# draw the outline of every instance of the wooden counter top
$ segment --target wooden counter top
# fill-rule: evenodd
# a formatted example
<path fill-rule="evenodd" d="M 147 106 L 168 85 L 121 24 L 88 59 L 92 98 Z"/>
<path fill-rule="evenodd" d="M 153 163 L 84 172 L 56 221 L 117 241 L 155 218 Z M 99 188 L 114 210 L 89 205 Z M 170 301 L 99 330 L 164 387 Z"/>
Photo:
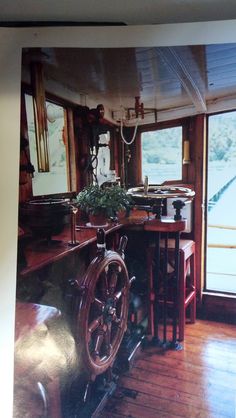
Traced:
<path fill-rule="evenodd" d="M 78 240 L 78 244 L 71 246 L 69 243 L 71 236 L 70 227 L 66 227 L 61 234 L 52 237 L 52 242 L 47 243 L 46 240 L 34 240 L 32 239 L 26 243 L 21 244 L 24 248 L 23 250 L 27 266 L 23 268 L 19 271 L 19 276 L 23 278 L 36 271 L 75 252 L 79 251 L 90 244 L 96 242 L 96 234 L 97 228 L 87 227 L 84 223 L 78 226 L 76 233 L 76 240 Z M 120 229 L 123 225 L 120 223 L 109 223 L 109 225 L 104 228 L 107 235 Z"/>
<path fill-rule="evenodd" d="M 89 245 L 96 242 L 96 236 L 97 228 L 87 226 L 83 223 L 78 225 L 76 232 L 76 239 L 79 244 L 71 246 L 69 243 L 71 239 L 71 233 L 70 226 L 66 227 L 61 234 L 52 237 L 52 242 L 47 243 L 47 241 L 42 239 L 41 240 L 31 239 L 26 243 L 21 243 L 26 261 L 27 265 L 19 270 L 19 276 L 23 278 L 38 270 L 75 252 L 77 252 Z M 148 217 L 146 211 L 133 211 L 130 217 L 125 218 L 118 222 L 110 222 L 107 227 L 104 228 L 107 235 L 123 228 L 130 228 L 133 230 L 144 230 L 144 225 L 146 221 L 154 219 L 153 214 Z"/>

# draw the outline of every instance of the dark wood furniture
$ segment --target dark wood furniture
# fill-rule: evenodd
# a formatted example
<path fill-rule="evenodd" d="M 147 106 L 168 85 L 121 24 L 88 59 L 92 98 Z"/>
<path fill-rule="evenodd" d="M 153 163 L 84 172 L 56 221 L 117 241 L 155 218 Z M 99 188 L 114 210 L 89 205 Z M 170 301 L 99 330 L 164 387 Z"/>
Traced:
<path fill-rule="evenodd" d="M 71 256 L 81 252 L 84 248 L 88 248 L 91 261 L 87 260 L 87 271 L 84 265 L 75 265 L 74 281 L 68 281 L 67 288 L 71 291 L 70 318 L 67 310 L 62 311 L 62 317 L 69 332 L 68 335 L 63 335 L 59 325 L 54 335 L 65 345 L 66 352 L 68 342 L 72 342 L 76 353 L 68 353 L 69 360 L 75 358 L 74 368 L 71 372 L 73 379 L 73 385 L 76 389 L 75 405 L 71 389 L 61 392 L 61 380 L 67 380 L 61 373 L 53 372 L 60 368 L 60 359 L 57 355 L 61 347 L 55 347 L 54 340 L 48 347 L 48 353 L 46 345 L 48 339 L 47 324 L 61 314 L 59 310 L 50 306 L 44 306 L 34 303 L 17 303 L 16 318 L 16 343 L 15 347 L 16 359 L 16 381 L 19 382 L 21 374 L 25 372 L 25 393 L 21 400 L 24 408 L 28 405 L 32 410 L 30 417 L 34 417 L 34 403 L 24 397 L 34 385 L 39 392 L 39 406 L 35 406 L 40 411 L 42 417 L 58 418 L 69 415 L 72 410 L 83 409 L 83 416 L 89 416 L 90 412 L 102 407 L 104 400 L 115 387 L 114 382 L 111 378 L 107 380 L 105 390 L 101 396 L 101 379 L 97 385 L 100 389 L 95 393 L 93 389 L 94 400 L 89 405 L 85 402 L 91 390 L 90 385 L 94 390 L 96 377 L 106 372 L 112 366 L 127 326 L 130 283 L 126 266 L 123 259 L 124 255 L 125 239 L 121 240 L 119 247 L 116 247 L 118 240 L 116 233 L 123 227 L 120 223 L 110 223 L 102 232 L 104 239 L 99 243 L 97 228 L 89 228 L 82 224 L 77 228 L 76 235 L 77 244 L 72 246 L 70 242 L 71 232 L 67 227 L 61 234 L 52 237 L 54 242 L 48 242 L 43 239 L 26 241 L 24 251 L 24 255 L 27 265 L 18 271 L 18 281 L 28 284 L 34 281 L 35 274 L 39 274 L 43 282 L 48 280 L 47 273 L 56 262 L 66 270 L 71 261 Z M 43 362 L 47 364 L 47 354 L 51 362 L 48 372 L 44 370 L 45 377 L 35 372 L 32 379 L 27 377 L 31 375 L 28 364 L 32 364 L 32 358 L 35 359 L 34 369 L 40 366 Z M 28 341 L 35 343 L 32 347 L 35 352 L 25 350 Z M 41 358 L 41 351 L 37 354 L 37 349 L 41 345 L 44 349 L 45 358 Z M 105 247 L 105 234 L 110 248 L 115 247 L 116 251 Z M 64 358 L 64 368 L 70 369 Z M 17 384 L 16 399 L 18 399 L 19 385 Z M 53 360 L 54 350 L 56 355 Z M 60 277 L 54 279 L 59 281 Z"/>
<path fill-rule="evenodd" d="M 151 254 L 148 247 L 147 252 L 149 276 L 149 316 L 148 314 L 149 330 L 153 342 L 160 344 L 165 348 L 178 348 L 177 334 L 178 326 L 179 294 L 180 294 L 179 273 L 179 250 L 180 232 L 184 231 L 186 224 L 184 220 L 175 220 L 164 216 L 159 219 L 155 219 L 147 220 L 144 224 L 144 230 L 151 233 L 150 240 L 150 246 Z M 174 245 L 173 249 L 174 253 L 174 267 L 173 290 L 173 302 L 172 325 L 172 337 L 171 341 L 167 341 L 167 330 L 168 286 L 168 253 L 169 247 L 168 243 L 169 239 L 169 234 L 174 234 Z M 159 328 L 161 319 L 163 323 L 163 339 L 160 338 Z M 164 243 L 163 252 L 163 260 L 161 260 L 161 237 Z M 162 307 L 160 304 L 160 287 L 162 284 Z M 155 260 L 155 270 L 154 272 L 153 263 Z M 153 242 L 154 244 L 154 251 L 153 248 Z"/>
<path fill-rule="evenodd" d="M 178 338 L 179 341 L 184 341 L 186 318 L 187 320 L 187 309 L 189 306 L 189 317 L 190 323 L 195 323 L 196 319 L 196 284 L 195 251 L 195 242 L 192 240 L 180 239 L 179 246 L 179 296 L 178 319 L 179 323 L 178 324 L 179 331 Z M 169 239 L 168 244 L 168 263 L 173 265 L 174 253 L 174 248 L 175 244 L 173 239 Z M 161 250 L 164 246 L 164 243 L 161 241 Z"/>
<path fill-rule="evenodd" d="M 127 241 L 127 236 L 121 236 L 119 247 L 115 250 L 106 250 L 105 233 L 104 229 L 100 228 L 97 232 L 97 250 L 96 255 L 89 265 L 80 284 L 76 280 L 73 284 L 75 298 L 80 303 L 75 303 L 73 333 L 77 348 L 79 361 L 78 368 L 79 373 L 78 378 L 74 383 L 73 391 L 69 394 L 70 410 L 74 411 L 75 416 L 87 418 L 96 416 L 102 409 L 108 397 L 112 394 L 116 387 L 117 375 L 113 368 L 127 325 L 129 302 L 129 288 L 134 278 L 129 279 L 128 273 L 124 259 L 124 252 Z M 74 392 L 76 396 L 72 397 Z"/>
<path fill-rule="evenodd" d="M 21 247 L 21 252 L 24 252 L 25 264 L 18 272 L 18 278 L 21 279 L 25 278 L 34 272 L 39 270 L 55 262 L 62 260 L 71 255 L 80 251 L 84 248 L 96 243 L 96 234 L 97 228 L 93 228 L 87 227 L 85 223 L 80 223 L 76 229 L 76 238 L 79 244 L 71 246 L 70 244 L 71 238 L 71 230 L 69 226 L 64 228 L 64 230 L 59 234 L 52 237 L 52 241 L 47 242 L 47 240 L 40 239 L 36 239 L 24 237 Z M 109 223 L 105 230 L 105 234 L 108 235 L 113 234 L 113 238 L 115 239 L 114 233 L 122 228 L 122 224 L 118 223 Z"/>
<path fill-rule="evenodd" d="M 61 418 L 60 388 L 59 383 L 60 365 L 58 361 L 60 357 L 60 347 L 58 347 L 51 331 L 52 326 L 57 326 L 57 322 L 60 318 L 61 314 L 59 310 L 53 307 L 30 303 L 24 303 L 16 302 L 15 342 L 14 386 L 14 417 L 21 417 L 26 416 L 30 418 L 42 417 Z"/>
<path fill-rule="evenodd" d="M 136 214 L 116 223 L 111 221 L 104 230 L 108 244 L 108 251 L 103 250 L 99 252 L 96 245 L 97 239 L 97 229 L 89 227 L 82 223 L 76 227 L 74 239 L 75 244 L 71 246 L 71 230 L 68 225 L 60 234 L 52 237 L 52 242 L 41 239 L 25 238 L 23 249 L 25 262 L 25 266 L 19 265 L 18 274 L 18 283 L 26 283 L 26 288 L 31 281 L 35 285 L 34 278 L 39 275 L 41 281 L 48 281 L 48 272 L 52 270 L 52 276 L 55 282 L 67 281 L 69 292 L 66 291 L 67 302 L 70 298 L 74 302 L 70 304 L 69 315 L 67 311 L 62 311 L 66 319 L 70 319 L 69 325 L 77 342 L 83 349 L 81 353 L 87 372 L 83 371 L 85 382 L 101 381 L 100 376 L 108 372 L 113 363 L 126 327 L 126 320 L 128 313 L 128 305 L 127 298 L 129 285 L 127 271 L 122 259 L 122 249 L 118 250 L 119 255 L 112 250 L 116 250 L 121 232 L 126 230 L 140 232 L 146 236 L 153 238 L 156 245 L 156 254 L 160 263 L 161 239 L 163 233 L 167 239 L 171 233 L 175 235 L 175 255 L 176 283 L 178 283 L 179 260 L 179 234 L 185 227 L 185 221 L 174 221 L 164 217 L 160 220 L 156 219 L 151 214 L 148 219 L 145 212 Z M 157 283 L 151 268 L 149 278 L 149 291 L 148 310 L 149 330 L 152 336 L 158 339 L 159 315 Z M 121 288 L 113 292 L 104 281 L 110 268 L 110 263 L 115 265 L 110 269 L 114 284 L 120 283 Z M 173 319 L 173 326 L 172 347 L 177 341 L 177 313 Z M 122 321 L 122 330 L 109 332 L 110 327 L 116 328 L 117 315 Z M 78 255 L 88 256 L 84 265 L 78 263 L 78 258 L 72 259 Z M 70 266 L 74 276 L 71 281 L 67 271 Z M 119 359 L 119 366 L 125 363 L 123 353 Z M 167 254 L 170 240 L 166 239 L 165 252 Z M 164 344 L 168 341 L 164 330 L 163 339 Z M 107 298 L 103 299 L 104 294 L 114 292 Z M 87 388 L 83 387 L 85 399 L 87 396 Z M 55 404 L 58 405 L 58 393 L 55 398 Z M 175 300 L 176 301 L 175 312 L 177 312 L 177 292 Z M 126 345 L 121 351 L 128 353 Z M 63 276 L 63 281 L 58 277 L 57 272 Z M 167 302 L 165 298 L 164 309 L 167 309 Z M 167 255 L 164 264 L 166 270 Z M 103 399 L 107 398 L 109 389 Z M 78 390 L 76 390 L 76 400 L 78 396 Z M 109 342 L 112 334 L 114 339 Z M 19 322 L 18 329 L 22 328 Z M 56 270 L 54 265 L 59 265 Z M 54 414 L 49 417 L 54 418 Z"/>

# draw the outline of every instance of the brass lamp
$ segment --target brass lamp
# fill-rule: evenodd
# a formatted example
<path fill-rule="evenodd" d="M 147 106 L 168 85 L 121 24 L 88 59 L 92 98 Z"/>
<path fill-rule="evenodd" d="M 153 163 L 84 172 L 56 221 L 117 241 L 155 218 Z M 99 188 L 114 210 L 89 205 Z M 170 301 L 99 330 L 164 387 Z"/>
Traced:
<path fill-rule="evenodd" d="M 183 164 L 189 164 L 191 163 L 190 154 L 190 144 L 189 140 L 184 140 L 183 157 Z"/>

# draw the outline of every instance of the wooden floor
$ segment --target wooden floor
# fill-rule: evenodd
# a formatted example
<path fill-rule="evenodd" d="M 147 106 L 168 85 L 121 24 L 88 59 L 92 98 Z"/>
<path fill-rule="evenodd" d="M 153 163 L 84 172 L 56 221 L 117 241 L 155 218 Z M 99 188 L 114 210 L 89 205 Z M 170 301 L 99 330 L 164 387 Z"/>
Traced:
<path fill-rule="evenodd" d="M 149 348 L 142 352 L 140 358 L 136 360 L 132 369 L 120 378 L 118 387 L 112 398 L 108 402 L 105 409 L 99 418 L 119 418 L 123 417 L 136 418 L 160 418 L 164 417 L 207 418 L 236 417 L 235 407 L 236 403 L 236 326 L 214 322 L 198 320 L 195 325 L 186 325 L 186 336 L 182 351 L 168 351 L 163 354 L 159 353 L 157 348 Z"/>

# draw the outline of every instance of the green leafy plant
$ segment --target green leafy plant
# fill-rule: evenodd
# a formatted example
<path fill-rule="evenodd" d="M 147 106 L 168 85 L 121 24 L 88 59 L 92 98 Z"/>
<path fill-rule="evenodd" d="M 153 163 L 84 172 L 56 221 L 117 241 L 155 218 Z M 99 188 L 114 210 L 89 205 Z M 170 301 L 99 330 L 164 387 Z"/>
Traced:
<path fill-rule="evenodd" d="M 116 216 L 117 212 L 121 210 L 127 210 L 131 203 L 131 197 L 126 193 L 125 189 L 118 185 L 114 185 L 103 187 L 96 185 L 89 185 L 82 190 L 77 196 L 77 203 L 81 210 L 93 215 L 102 214 L 107 218 Z"/>

